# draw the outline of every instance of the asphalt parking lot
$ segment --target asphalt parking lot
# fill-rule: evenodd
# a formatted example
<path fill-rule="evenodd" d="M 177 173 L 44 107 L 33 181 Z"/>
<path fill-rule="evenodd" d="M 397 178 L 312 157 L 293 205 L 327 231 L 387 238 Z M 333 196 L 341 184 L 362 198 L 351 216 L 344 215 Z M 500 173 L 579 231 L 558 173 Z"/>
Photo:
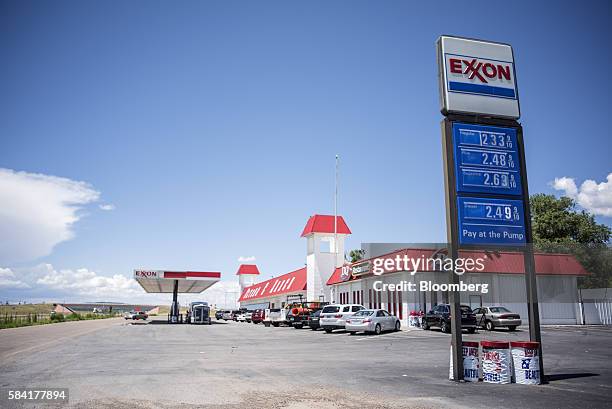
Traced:
<path fill-rule="evenodd" d="M 543 329 L 544 359 L 550 383 L 538 386 L 456 383 L 448 381 L 449 335 L 434 331 L 411 330 L 379 335 L 350 335 L 340 331 L 329 334 L 325 332 L 220 321 L 209 326 L 169 325 L 159 321 L 133 323 L 120 320 L 101 320 L 105 323 L 67 326 L 63 337 L 55 337 L 63 324 L 0 331 L 0 383 L 2 391 L 1 407 L 18 407 L 23 404 L 6 401 L 7 390 L 29 387 L 68 387 L 70 391 L 69 407 L 82 408 L 289 408 L 435 408 L 439 407 L 500 408 L 534 407 L 566 408 L 609 407 L 609 398 L 612 394 L 612 371 L 610 367 L 612 329 L 601 327 L 548 327 Z M 528 339 L 528 333 L 520 330 L 512 333 L 501 331 L 464 335 L 465 339 Z M 54 407 L 50 403 L 38 407 Z"/>

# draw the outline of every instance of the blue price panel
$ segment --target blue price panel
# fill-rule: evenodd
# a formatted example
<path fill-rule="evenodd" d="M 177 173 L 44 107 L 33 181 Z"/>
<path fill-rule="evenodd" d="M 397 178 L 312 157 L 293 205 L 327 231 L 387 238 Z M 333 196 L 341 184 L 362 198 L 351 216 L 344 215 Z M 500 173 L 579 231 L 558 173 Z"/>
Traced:
<path fill-rule="evenodd" d="M 518 153 L 516 129 L 512 128 L 485 126 L 461 123 L 453 123 L 453 138 L 455 153 L 457 187 L 457 192 L 517 195 L 522 195 L 519 157 Z"/>
<path fill-rule="evenodd" d="M 508 245 L 521 245 L 526 243 L 524 215 L 522 200 L 480 198 L 472 197 L 457 197 L 459 238 L 459 244 Z"/>

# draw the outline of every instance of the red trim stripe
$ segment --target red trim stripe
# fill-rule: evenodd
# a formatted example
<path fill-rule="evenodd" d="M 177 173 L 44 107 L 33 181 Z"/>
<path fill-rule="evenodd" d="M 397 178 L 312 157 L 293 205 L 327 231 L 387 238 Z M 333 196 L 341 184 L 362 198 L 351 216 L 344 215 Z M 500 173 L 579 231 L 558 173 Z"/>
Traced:
<path fill-rule="evenodd" d="M 186 278 L 191 277 L 214 278 L 221 278 L 221 272 L 202 272 L 188 271 L 184 272 L 170 271 L 164 271 L 164 278 Z"/>

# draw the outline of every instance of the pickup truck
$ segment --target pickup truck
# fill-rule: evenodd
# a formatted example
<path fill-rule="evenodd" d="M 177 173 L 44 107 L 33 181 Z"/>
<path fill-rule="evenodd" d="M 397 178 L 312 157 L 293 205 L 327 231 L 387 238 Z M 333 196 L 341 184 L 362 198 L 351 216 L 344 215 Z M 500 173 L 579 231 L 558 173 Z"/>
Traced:
<path fill-rule="evenodd" d="M 287 322 L 286 318 L 287 310 L 283 308 L 282 309 L 276 308 L 269 308 L 265 310 L 265 314 L 263 322 L 266 327 L 272 326 L 277 327 L 282 324 L 286 324 Z"/>

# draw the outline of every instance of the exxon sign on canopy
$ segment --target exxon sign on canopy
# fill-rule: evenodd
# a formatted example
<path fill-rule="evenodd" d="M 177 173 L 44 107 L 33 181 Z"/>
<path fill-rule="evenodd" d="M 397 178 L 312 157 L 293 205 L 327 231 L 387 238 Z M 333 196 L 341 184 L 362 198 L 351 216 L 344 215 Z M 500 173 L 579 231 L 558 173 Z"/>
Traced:
<path fill-rule="evenodd" d="M 520 111 L 512 46 L 505 44 L 488 42 L 477 40 L 445 36 L 441 36 L 437 41 L 438 55 L 438 63 L 442 110 L 442 114 L 455 113 L 463 113 L 516 119 L 520 118 Z"/>

